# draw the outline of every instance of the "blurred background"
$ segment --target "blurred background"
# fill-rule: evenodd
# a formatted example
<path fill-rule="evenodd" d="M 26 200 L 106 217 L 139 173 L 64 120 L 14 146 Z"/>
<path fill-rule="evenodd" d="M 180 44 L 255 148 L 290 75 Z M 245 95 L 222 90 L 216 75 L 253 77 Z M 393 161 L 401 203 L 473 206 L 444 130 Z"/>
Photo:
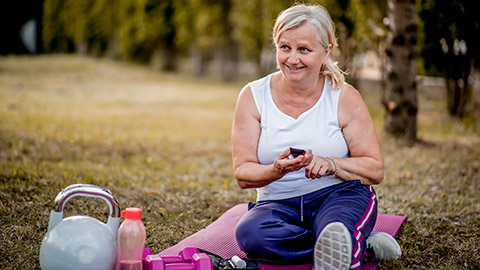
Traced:
<path fill-rule="evenodd" d="M 135 62 L 146 65 L 155 70 L 171 72 L 187 72 L 197 77 L 213 76 L 224 81 L 236 81 L 256 78 L 274 71 L 276 67 L 274 49 L 271 38 L 271 30 L 275 19 L 279 12 L 293 4 L 292 0 L 134 0 L 20 0 L 4 2 L 1 11 L 1 29 L 2 38 L 0 54 L 51 54 L 65 53 Z M 370 81 L 378 82 L 384 92 L 382 100 L 386 112 L 385 129 L 388 133 L 416 139 L 417 88 L 418 84 L 436 89 L 444 97 L 449 115 L 460 118 L 471 117 L 478 118 L 479 112 L 474 96 L 479 87 L 479 41 L 480 1 L 464 0 L 441 1 L 429 0 L 406 1 L 392 0 L 313 0 L 304 2 L 325 5 L 336 23 L 339 48 L 334 57 L 348 74 L 348 81 L 361 90 L 361 82 Z"/>
<path fill-rule="evenodd" d="M 15 0 L 2 2 L 0 9 L 0 214 L 0 269 L 39 269 L 38 256 L 41 241 L 48 227 L 49 212 L 55 196 L 62 188 L 74 183 L 89 183 L 107 188 L 117 195 L 122 206 L 137 206 L 143 209 L 148 243 L 157 252 L 174 244 L 209 224 L 233 205 L 255 199 L 255 190 L 240 190 L 233 179 L 230 145 L 231 122 L 237 94 L 245 83 L 276 70 L 275 52 L 270 35 L 277 14 L 295 2 L 287 0 Z M 382 269 L 480 269 L 480 105 L 479 48 L 480 0 L 318 0 L 303 2 L 322 4 L 328 9 L 335 23 L 339 45 L 333 57 L 348 74 L 347 81 L 359 89 L 372 115 L 385 159 L 385 181 L 376 188 L 379 201 L 379 212 L 409 216 L 398 238 L 404 254 L 401 260 L 381 264 Z M 107 210 L 103 200 L 95 204 L 74 201 L 68 213 L 90 213 L 104 218 Z"/>

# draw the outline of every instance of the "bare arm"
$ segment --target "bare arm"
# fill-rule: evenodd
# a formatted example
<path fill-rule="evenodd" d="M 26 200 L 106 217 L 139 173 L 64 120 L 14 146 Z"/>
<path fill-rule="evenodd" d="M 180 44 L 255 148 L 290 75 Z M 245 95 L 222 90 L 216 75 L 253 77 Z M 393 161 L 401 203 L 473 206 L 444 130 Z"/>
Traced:
<path fill-rule="evenodd" d="M 255 188 L 264 186 L 283 177 L 287 173 L 301 168 L 312 159 L 311 151 L 294 159 L 289 159 L 290 151 L 287 149 L 279 155 L 273 164 L 269 165 L 265 165 L 259 164 L 257 153 L 258 143 L 261 131 L 260 120 L 260 116 L 251 92 L 250 87 L 246 86 L 239 95 L 234 115 L 231 137 L 232 156 L 234 175 L 240 188 Z"/>
<path fill-rule="evenodd" d="M 346 85 L 342 91 L 339 104 L 339 124 L 343 131 L 344 136 L 348 145 L 351 157 L 344 159 L 335 159 L 338 169 L 337 174 L 341 179 L 348 180 L 360 179 L 362 184 L 373 185 L 381 183 L 384 177 L 384 163 L 374 125 L 367 107 L 358 91 L 350 85 Z"/>

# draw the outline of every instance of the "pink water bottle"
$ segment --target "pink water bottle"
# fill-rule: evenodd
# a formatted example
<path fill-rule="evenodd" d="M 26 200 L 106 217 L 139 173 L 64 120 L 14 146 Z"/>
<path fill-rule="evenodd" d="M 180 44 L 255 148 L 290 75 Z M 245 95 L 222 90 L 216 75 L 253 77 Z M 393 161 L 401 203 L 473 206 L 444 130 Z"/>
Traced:
<path fill-rule="evenodd" d="M 116 270 L 143 270 L 142 260 L 142 256 L 146 238 L 145 228 L 141 220 L 141 209 L 137 208 L 128 208 L 121 212 L 121 217 L 125 217 L 125 219 L 121 224 L 118 231 L 118 254 Z"/>

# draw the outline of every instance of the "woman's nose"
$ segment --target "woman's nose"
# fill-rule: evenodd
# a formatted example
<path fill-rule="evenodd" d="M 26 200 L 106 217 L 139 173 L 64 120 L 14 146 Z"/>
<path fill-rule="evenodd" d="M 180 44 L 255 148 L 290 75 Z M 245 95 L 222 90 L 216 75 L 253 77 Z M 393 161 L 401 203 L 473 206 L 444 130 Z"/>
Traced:
<path fill-rule="evenodd" d="M 293 50 L 292 50 L 289 55 L 288 58 L 288 62 L 294 64 L 299 63 L 300 61 L 300 59 L 297 51 Z"/>

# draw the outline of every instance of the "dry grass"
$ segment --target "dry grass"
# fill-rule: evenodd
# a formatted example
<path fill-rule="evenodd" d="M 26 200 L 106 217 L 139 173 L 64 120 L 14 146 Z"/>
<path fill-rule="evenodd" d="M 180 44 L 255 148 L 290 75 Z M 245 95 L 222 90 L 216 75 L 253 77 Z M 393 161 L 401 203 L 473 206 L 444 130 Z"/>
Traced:
<path fill-rule="evenodd" d="M 79 182 L 95 184 L 112 190 L 122 207 L 137 206 L 144 210 L 143 220 L 147 229 L 147 245 L 157 252 L 173 244 L 210 223 L 235 204 L 255 199 L 254 191 L 238 189 L 232 177 L 229 135 L 234 105 L 241 84 L 227 84 L 150 71 L 142 67 L 102 60 L 63 56 L 44 56 L 40 57 L 0 57 L 0 211 L 2 232 L 0 236 L 0 269 L 39 269 L 38 256 L 41 240 L 46 232 L 49 214 L 55 196 L 64 186 Z M 374 117 L 379 134 L 386 165 L 385 181 L 376 188 L 382 212 L 409 216 L 398 238 L 405 254 L 399 261 L 380 264 L 385 269 L 480 269 L 480 261 L 480 120 L 473 117 L 462 121 L 447 116 L 437 95 L 420 94 L 419 135 L 421 140 L 413 145 L 391 139 L 382 134 L 382 114 L 378 90 L 360 86 Z M 64 215 L 89 214 L 105 220 L 107 208 L 103 201 L 74 198 L 67 205 Z"/>

